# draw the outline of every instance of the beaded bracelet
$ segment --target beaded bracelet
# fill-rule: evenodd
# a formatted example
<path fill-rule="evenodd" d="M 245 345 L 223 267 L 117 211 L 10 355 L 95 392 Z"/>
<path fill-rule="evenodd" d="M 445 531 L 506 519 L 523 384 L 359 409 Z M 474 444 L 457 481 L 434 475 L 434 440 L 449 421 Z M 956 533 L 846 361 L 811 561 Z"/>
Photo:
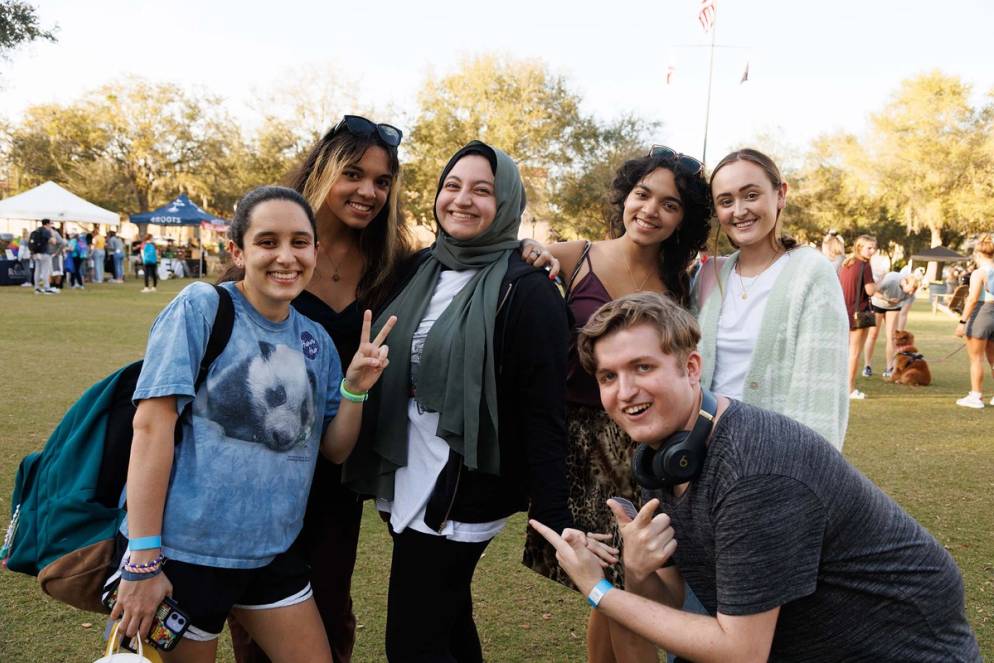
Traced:
<path fill-rule="evenodd" d="M 154 577 L 162 573 L 162 567 L 161 565 L 151 572 L 135 573 L 122 568 L 120 575 L 122 580 L 131 581 L 143 581 Z"/>
<path fill-rule="evenodd" d="M 148 562 L 142 563 L 134 563 L 130 562 L 130 556 L 123 566 L 123 570 L 131 573 L 144 574 L 151 573 L 160 569 L 165 560 L 164 555 L 160 554 L 154 559 Z"/>

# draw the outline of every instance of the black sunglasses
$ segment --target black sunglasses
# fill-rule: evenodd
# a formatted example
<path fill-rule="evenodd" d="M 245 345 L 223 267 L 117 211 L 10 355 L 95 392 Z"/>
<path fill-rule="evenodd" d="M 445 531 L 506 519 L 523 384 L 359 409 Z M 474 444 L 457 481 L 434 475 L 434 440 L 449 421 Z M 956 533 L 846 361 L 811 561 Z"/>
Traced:
<path fill-rule="evenodd" d="M 687 172 L 692 175 L 698 175 L 704 170 L 704 166 L 702 162 L 693 157 L 678 152 L 666 146 L 660 145 L 652 145 L 647 156 L 654 157 L 662 157 L 674 160 L 678 166 L 682 167 Z"/>
<path fill-rule="evenodd" d="M 356 136 L 363 137 L 372 136 L 374 132 L 378 135 L 379 139 L 388 146 L 394 148 L 398 147 L 401 142 L 403 134 L 401 130 L 391 125 L 383 123 L 377 124 L 364 117 L 353 115 L 345 115 L 342 119 L 331 131 L 328 135 L 329 139 L 343 129 Z"/>

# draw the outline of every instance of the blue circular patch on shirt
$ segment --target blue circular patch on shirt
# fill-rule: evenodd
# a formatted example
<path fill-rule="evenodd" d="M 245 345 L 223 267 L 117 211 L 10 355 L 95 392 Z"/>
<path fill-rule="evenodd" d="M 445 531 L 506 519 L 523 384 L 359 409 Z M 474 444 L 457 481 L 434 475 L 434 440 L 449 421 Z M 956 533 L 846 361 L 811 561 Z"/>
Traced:
<path fill-rule="evenodd" d="M 306 358 L 313 359 L 317 356 L 319 348 L 318 342 L 309 331 L 305 331 L 301 333 L 301 340 L 302 344 L 301 349 Z"/>

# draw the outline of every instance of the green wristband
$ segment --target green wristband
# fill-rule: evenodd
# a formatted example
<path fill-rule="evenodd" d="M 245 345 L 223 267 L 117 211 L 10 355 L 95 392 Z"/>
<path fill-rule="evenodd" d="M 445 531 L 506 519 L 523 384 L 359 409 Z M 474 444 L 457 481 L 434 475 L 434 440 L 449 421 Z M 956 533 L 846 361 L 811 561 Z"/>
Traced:
<path fill-rule="evenodd" d="M 340 385 L 340 393 L 342 397 L 349 401 L 356 403 L 364 403 L 368 398 L 368 392 L 358 393 L 354 393 L 348 390 L 345 383 L 346 379 L 343 378 Z"/>

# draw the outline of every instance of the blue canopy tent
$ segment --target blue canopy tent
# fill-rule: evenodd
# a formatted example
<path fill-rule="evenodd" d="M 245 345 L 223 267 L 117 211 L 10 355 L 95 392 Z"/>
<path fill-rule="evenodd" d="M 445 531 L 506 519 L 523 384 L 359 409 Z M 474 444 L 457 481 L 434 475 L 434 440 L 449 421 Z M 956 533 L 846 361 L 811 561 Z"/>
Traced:
<path fill-rule="evenodd" d="M 200 225 L 203 221 L 224 225 L 226 221 L 207 212 L 192 202 L 186 194 L 181 194 L 171 202 L 152 211 L 130 215 L 129 220 L 136 224 L 151 224 L 167 226 L 188 225 Z"/>
<path fill-rule="evenodd" d="M 221 231 L 226 230 L 226 221 L 206 211 L 191 201 L 186 194 L 181 194 L 171 202 L 154 210 L 130 215 L 129 220 L 136 224 L 148 224 L 164 226 L 198 226 L 198 240 L 201 252 L 200 267 L 200 275 L 205 274 L 206 260 L 201 234 L 202 228 L 206 226 L 215 228 Z"/>

